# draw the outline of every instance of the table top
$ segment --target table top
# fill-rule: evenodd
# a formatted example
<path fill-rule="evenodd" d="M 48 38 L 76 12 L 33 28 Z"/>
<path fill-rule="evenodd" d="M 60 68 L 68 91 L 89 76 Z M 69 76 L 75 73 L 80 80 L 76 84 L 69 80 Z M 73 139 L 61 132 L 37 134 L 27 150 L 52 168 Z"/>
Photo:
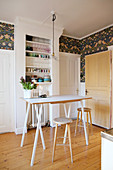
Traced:
<path fill-rule="evenodd" d="M 58 95 L 54 96 L 50 96 L 46 98 L 22 98 L 22 99 L 31 104 L 47 104 L 45 103 L 55 104 L 62 103 L 75 102 L 83 100 L 92 99 L 92 97 L 86 96 L 71 95 Z"/>

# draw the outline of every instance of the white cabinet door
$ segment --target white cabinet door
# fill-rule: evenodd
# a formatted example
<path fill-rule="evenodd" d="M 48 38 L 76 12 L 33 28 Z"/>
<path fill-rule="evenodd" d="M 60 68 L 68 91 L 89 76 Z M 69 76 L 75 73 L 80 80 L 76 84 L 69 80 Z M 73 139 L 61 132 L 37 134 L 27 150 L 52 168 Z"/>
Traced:
<path fill-rule="evenodd" d="M 12 94 L 14 94 L 13 91 L 14 91 L 14 87 L 10 87 L 10 79 L 11 81 L 10 76 L 10 57 L 7 52 L 5 54 L 5 51 L 0 51 L 0 133 L 8 132 L 11 131 L 11 115 L 12 107 L 11 103 L 12 105 L 10 98 L 10 94 L 11 96 L 10 92 L 12 89 Z"/>
<path fill-rule="evenodd" d="M 80 78 L 79 80 L 80 74 L 80 68 L 79 63 L 80 65 L 79 60 L 80 62 L 78 55 L 66 53 L 60 53 L 60 93 L 61 95 L 70 94 L 77 94 L 77 93 L 79 89 L 79 84 Z M 76 103 L 73 103 L 71 109 L 71 117 L 74 118 L 76 117 L 76 112 L 78 105 L 77 101 Z M 64 110 L 62 105 L 60 108 L 60 116 L 64 116 Z M 68 105 L 67 106 L 68 108 Z"/>

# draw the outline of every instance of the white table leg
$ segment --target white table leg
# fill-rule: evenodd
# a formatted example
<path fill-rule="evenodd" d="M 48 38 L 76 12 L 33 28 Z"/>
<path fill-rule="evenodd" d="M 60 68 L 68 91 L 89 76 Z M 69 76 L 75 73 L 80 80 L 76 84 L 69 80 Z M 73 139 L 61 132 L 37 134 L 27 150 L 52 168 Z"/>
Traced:
<path fill-rule="evenodd" d="M 36 131 L 34 144 L 33 149 L 31 161 L 31 165 L 32 167 L 34 163 L 35 153 L 37 144 L 39 131 L 39 123 L 37 123 L 37 130 Z"/>
<path fill-rule="evenodd" d="M 32 103 L 32 125 L 34 128 L 34 105 Z"/>
<path fill-rule="evenodd" d="M 89 141 L 88 137 L 89 137 L 88 133 L 86 128 L 85 117 L 83 106 L 83 101 L 80 101 L 82 110 L 83 117 L 84 129 L 86 142 L 86 145 L 88 145 Z"/>
<path fill-rule="evenodd" d="M 68 112 L 67 114 L 66 105 L 65 103 L 64 105 L 65 117 L 69 118 L 70 116 L 71 107 L 71 102 L 69 105 Z M 64 137 L 63 143 L 65 144 L 67 135 L 67 125 L 66 125 Z"/>
<path fill-rule="evenodd" d="M 43 134 L 41 126 L 40 127 L 40 132 L 42 143 L 44 151 L 45 149 L 45 144 Z"/>
<path fill-rule="evenodd" d="M 36 113 L 37 119 L 40 123 L 39 128 L 42 142 L 43 148 L 45 151 L 45 144 L 42 130 L 41 125 L 41 116 L 39 117 L 38 111 L 38 107 L 37 106 Z M 42 113 L 39 114 L 43 115 L 42 114 Z M 42 112 L 42 110 L 40 111 Z M 41 108 L 41 107 L 40 106 L 40 108 Z"/>
<path fill-rule="evenodd" d="M 43 132 L 40 129 L 41 127 L 40 123 L 42 111 L 42 103 L 40 107 L 39 116 L 38 113 L 38 107 L 36 104 L 36 112 L 38 120 L 37 125 L 37 130 L 36 131 L 34 144 L 33 149 L 31 161 L 31 166 L 33 166 L 34 162 L 35 155 L 36 149 L 38 138 L 39 130 L 41 131 L 41 133 Z M 41 135 L 41 139 L 44 141 L 42 143 L 43 145 L 44 143 L 43 148 L 45 148 L 44 139 L 43 139 L 43 135 Z"/>
<path fill-rule="evenodd" d="M 24 138 L 25 134 L 26 127 L 28 118 L 30 106 L 30 103 L 28 103 L 27 110 L 26 114 L 25 119 L 23 130 L 23 133 L 21 143 L 21 147 L 23 147 Z"/>

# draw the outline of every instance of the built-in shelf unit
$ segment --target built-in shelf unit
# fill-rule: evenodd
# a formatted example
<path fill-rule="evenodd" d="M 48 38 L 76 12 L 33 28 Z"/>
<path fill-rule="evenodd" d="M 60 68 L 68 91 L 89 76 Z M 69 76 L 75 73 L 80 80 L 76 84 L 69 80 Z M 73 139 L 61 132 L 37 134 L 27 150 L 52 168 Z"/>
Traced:
<path fill-rule="evenodd" d="M 26 47 L 25 51 L 26 59 L 26 80 L 29 81 L 35 82 L 35 83 L 43 85 L 44 84 L 51 84 L 52 78 L 52 69 L 51 64 L 52 66 L 51 59 L 51 40 L 43 38 L 33 36 L 29 35 L 26 35 Z"/>

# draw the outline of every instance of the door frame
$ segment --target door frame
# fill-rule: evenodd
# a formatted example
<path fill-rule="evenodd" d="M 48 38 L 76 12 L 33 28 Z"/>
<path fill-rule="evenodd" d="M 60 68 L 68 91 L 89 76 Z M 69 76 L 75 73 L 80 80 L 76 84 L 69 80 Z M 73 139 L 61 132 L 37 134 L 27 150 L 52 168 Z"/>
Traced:
<path fill-rule="evenodd" d="M 111 89 L 110 98 L 111 102 L 110 115 L 110 128 L 113 128 L 113 45 L 109 46 L 108 47 L 108 51 L 110 51 L 110 55 L 111 63 L 110 64 L 111 68 L 110 66 L 111 72 L 111 74 L 110 77 L 111 75 L 110 79 L 111 77 L 110 81 L 111 85 Z"/>
<path fill-rule="evenodd" d="M 10 120 L 10 124 L 8 132 L 14 132 L 15 130 L 15 112 L 14 103 L 15 99 L 14 101 L 15 97 L 15 78 L 14 65 L 15 61 L 14 63 L 15 60 L 14 53 L 15 55 L 14 50 L 8 50 L 0 49 L 0 53 L 5 53 L 9 54 L 9 75 L 10 79 L 9 84 L 10 88 L 9 89 L 9 100 L 10 98 L 9 102 L 10 100 L 9 104 L 9 108 Z"/>

